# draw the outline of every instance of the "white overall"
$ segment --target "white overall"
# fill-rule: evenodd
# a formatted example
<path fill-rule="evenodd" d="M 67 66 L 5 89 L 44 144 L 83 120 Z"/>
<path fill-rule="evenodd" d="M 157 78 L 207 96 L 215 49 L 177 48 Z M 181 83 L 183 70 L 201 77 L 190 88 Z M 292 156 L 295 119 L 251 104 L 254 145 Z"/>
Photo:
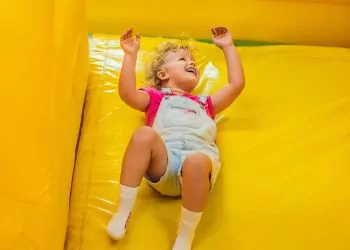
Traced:
<path fill-rule="evenodd" d="M 153 124 L 153 129 L 158 133 L 165 143 L 168 153 L 168 164 L 166 173 L 156 184 L 146 177 L 151 186 L 163 195 L 172 196 L 181 196 L 181 168 L 186 157 L 192 153 L 201 152 L 209 156 L 212 161 L 211 188 L 213 187 L 220 170 L 221 166 L 219 159 L 219 153 L 215 143 L 216 133 L 216 124 L 208 115 L 205 109 L 205 105 L 207 105 L 207 96 L 200 96 L 200 104 L 184 96 L 171 95 L 171 89 L 163 88 L 161 93 L 165 94 L 161 102 Z"/>

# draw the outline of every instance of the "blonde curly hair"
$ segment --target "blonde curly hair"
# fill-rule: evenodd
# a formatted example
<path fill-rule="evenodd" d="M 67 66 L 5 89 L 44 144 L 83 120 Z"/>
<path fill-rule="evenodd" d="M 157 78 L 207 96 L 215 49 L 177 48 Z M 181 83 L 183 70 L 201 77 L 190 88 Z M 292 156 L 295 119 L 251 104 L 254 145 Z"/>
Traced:
<path fill-rule="evenodd" d="M 169 42 L 164 42 L 157 46 L 153 55 L 150 61 L 147 65 L 146 67 L 145 78 L 146 82 L 152 87 L 159 89 L 161 89 L 162 83 L 160 79 L 158 78 L 157 74 L 161 69 L 164 63 L 164 60 L 168 53 L 173 51 L 174 52 L 179 50 L 183 50 L 187 51 L 192 58 L 194 57 L 193 54 L 194 50 L 192 45 L 184 43 L 179 43 L 173 42 L 167 41 Z"/>

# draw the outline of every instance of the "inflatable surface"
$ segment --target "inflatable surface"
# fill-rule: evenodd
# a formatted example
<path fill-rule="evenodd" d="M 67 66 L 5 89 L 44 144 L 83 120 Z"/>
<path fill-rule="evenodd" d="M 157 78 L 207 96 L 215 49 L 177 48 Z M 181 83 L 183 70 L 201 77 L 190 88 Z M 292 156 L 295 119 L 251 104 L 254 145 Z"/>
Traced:
<path fill-rule="evenodd" d="M 14 0 L 0 2 L 1 55 L 0 60 L 1 73 L 0 88 L 0 191 L 0 250 L 63 250 L 67 225 L 71 183 L 75 156 L 75 149 L 77 142 L 86 87 L 88 71 L 88 43 L 83 0 L 37 1 Z"/>
<path fill-rule="evenodd" d="M 193 250 L 231 249 L 242 250 L 312 250 L 342 250 L 350 248 L 348 235 L 350 222 L 350 184 L 349 180 L 350 152 L 350 84 L 350 49 L 301 46 L 239 47 L 247 78 L 247 85 L 241 97 L 227 110 L 217 117 L 218 131 L 218 144 L 221 151 L 222 170 L 199 227 Z M 117 87 L 123 54 L 119 44 L 119 37 L 95 34 L 90 41 L 91 51 L 91 66 L 83 125 L 75 170 L 70 209 L 67 250 L 109 250 L 170 249 L 176 233 L 181 201 L 162 197 L 154 192 L 146 183 L 142 185 L 133 215 L 130 221 L 126 238 L 116 243 L 108 238 L 105 228 L 116 208 L 120 167 L 125 148 L 133 131 L 144 123 L 144 115 L 127 107 L 118 96 Z M 226 78 L 225 62 L 221 51 L 212 44 L 196 43 L 202 76 L 197 92 L 211 93 L 225 84 Z M 142 86 L 143 64 L 156 44 L 165 39 L 143 37 L 137 69 L 139 86 Z"/>
<path fill-rule="evenodd" d="M 290 44 L 315 45 L 350 47 L 350 0 L 250 0 L 240 1 L 226 0 L 218 2 L 192 1 L 180 0 L 172 2 L 157 0 L 149 2 L 141 0 L 127 1 L 103 0 L 89 0 L 87 9 L 88 21 L 88 28 L 90 32 L 120 34 L 128 27 L 133 26 L 145 36 L 168 36 L 178 38 L 183 32 L 185 36 L 191 36 L 197 39 L 211 39 L 211 35 L 208 31 L 209 27 L 221 25 L 230 28 L 236 40 L 244 40 Z"/>
<path fill-rule="evenodd" d="M 350 0 L 268 0 L 224 1 L 207 4 L 200 1 L 148 2 L 141 1 L 89 0 L 86 7 L 84 0 L 16 0 L 0 2 L 0 30 L 1 34 L 0 81 L 0 250 L 111 250 L 169 249 L 175 236 L 181 201 L 161 197 L 146 185 L 142 186 L 126 239 L 118 243 L 111 242 L 105 231 L 105 227 L 116 207 L 120 166 L 127 142 L 133 131 L 144 122 L 143 114 L 132 110 L 122 103 L 116 91 L 123 53 L 120 49 L 117 36 L 95 33 L 108 33 L 119 34 L 132 25 L 142 34 L 142 47 L 137 69 L 140 87 L 143 79 L 143 65 L 153 47 L 165 37 L 210 39 L 210 27 L 225 24 L 232 32 L 239 45 L 248 41 L 298 45 L 294 46 L 254 46 L 239 48 L 246 72 L 247 86 L 242 95 L 229 109 L 217 117 L 219 133 L 218 142 L 221 152 L 223 167 L 197 234 L 193 250 L 226 249 L 249 250 L 349 250 L 350 246 L 348 234 L 350 227 L 350 136 L 350 50 Z M 196 42 L 203 75 L 197 92 L 212 93 L 226 82 L 225 62 L 221 52 L 212 44 Z M 94 33 L 90 42 L 90 68 L 88 55 L 88 31 Z M 84 104 L 83 124 L 81 119 Z"/>

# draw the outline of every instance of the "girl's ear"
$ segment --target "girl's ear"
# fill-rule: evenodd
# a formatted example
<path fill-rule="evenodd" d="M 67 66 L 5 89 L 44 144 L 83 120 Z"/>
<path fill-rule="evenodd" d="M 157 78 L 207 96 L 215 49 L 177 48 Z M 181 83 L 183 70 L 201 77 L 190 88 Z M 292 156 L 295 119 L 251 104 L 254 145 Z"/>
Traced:
<path fill-rule="evenodd" d="M 162 71 L 157 72 L 157 77 L 162 81 L 168 80 L 168 78 L 169 78 L 167 73 L 165 71 L 161 70 Z"/>

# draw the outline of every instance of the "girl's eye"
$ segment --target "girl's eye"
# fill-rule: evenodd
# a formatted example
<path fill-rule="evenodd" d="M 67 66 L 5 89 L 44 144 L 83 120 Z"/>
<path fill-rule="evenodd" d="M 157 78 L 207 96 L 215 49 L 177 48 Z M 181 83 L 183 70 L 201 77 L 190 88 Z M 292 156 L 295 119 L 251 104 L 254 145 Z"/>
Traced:
<path fill-rule="evenodd" d="M 178 60 L 182 61 L 181 60 L 185 61 L 185 58 L 181 58 Z"/>

